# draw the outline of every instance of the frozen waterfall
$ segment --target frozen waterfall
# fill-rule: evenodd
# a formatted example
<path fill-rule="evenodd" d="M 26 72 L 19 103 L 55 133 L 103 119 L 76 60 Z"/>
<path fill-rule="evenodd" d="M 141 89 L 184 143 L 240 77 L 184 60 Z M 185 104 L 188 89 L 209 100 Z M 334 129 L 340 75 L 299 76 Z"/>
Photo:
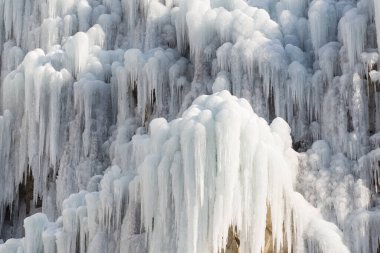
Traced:
<path fill-rule="evenodd" d="M 377 253 L 380 249 L 380 76 L 379 68 L 380 28 L 380 0 L 0 0 L 0 50 L 1 54 L 0 125 L 0 221 L 0 253 L 114 253 L 118 252 L 145 253 L 257 253 L 266 252 Z"/>

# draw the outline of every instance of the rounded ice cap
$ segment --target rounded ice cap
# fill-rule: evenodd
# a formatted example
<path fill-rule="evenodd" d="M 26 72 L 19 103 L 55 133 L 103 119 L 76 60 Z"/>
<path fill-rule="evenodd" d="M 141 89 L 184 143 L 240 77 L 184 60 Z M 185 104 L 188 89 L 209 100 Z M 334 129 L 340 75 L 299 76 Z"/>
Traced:
<path fill-rule="evenodd" d="M 278 117 L 274 119 L 270 125 L 272 132 L 276 133 L 279 135 L 285 146 L 286 147 L 291 147 L 292 143 L 291 134 L 290 136 L 291 130 L 291 129 L 287 122 L 283 119 L 279 117 Z"/>

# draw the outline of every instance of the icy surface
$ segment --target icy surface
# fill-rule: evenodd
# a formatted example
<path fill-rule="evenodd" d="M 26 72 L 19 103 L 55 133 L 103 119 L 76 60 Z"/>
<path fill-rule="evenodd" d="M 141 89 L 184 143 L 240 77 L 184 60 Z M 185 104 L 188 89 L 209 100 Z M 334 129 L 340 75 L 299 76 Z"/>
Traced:
<path fill-rule="evenodd" d="M 375 252 L 379 251 L 380 227 L 380 76 L 379 72 L 380 4 L 378 0 L 69 0 L 0 0 L 0 47 L 1 57 L 0 128 L 0 237 L 6 242 L 0 245 L 1 252 L 218 252 L 226 246 L 229 227 L 236 228 L 242 252 L 262 252 L 268 240 L 265 230 L 270 226 L 274 252 Z"/>
<path fill-rule="evenodd" d="M 42 247 L 52 253 L 54 248 L 59 252 L 73 252 L 78 248 L 80 253 L 92 248 L 105 247 L 101 252 L 112 249 L 116 251 L 129 244 L 134 244 L 134 238 L 144 231 L 145 244 L 140 247 L 151 252 L 219 252 L 226 244 L 229 226 L 235 226 L 240 234 L 242 252 L 262 252 L 265 242 L 266 217 L 268 211 L 271 218 L 273 238 L 276 252 L 283 248 L 304 251 L 304 239 L 326 252 L 350 252 L 344 244 L 341 233 L 336 226 L 323 220 L 319 211 L 293 190 L 293 186 L 298 167 L 297 153 L 291 148 L 290 128 L 284 120 L 276 118 L 269 127 L 266 121 L 255 114 L 246 100 L 231 96 L 229 92 L 224 91 L 210 96 L 201 96 L 196 99 L 188 110 L 184 112 L 181 118 L 168 122 L 163 118 L 155 119 L 149 124 L 149 134 L 135 135 L 124 150 L 125 167 L 123 171 L 116 165 L 108 168 L 100 182 L 100 191 L 91 193 L 83 191 L 72 195 L 63 202 L 62 214 L 54 224 L 49 224 L 45 215 L 40 213 L 27 218 L 24 223 L 26 244 L 17 247 L 27 252 L 41 252 Z M 13 241 L 9 240 L 4 245 L 13 245 Z M 127 152 L 129 148 L 140 152 Z M 113 238 L 115 245 L 108 241 Z"/>

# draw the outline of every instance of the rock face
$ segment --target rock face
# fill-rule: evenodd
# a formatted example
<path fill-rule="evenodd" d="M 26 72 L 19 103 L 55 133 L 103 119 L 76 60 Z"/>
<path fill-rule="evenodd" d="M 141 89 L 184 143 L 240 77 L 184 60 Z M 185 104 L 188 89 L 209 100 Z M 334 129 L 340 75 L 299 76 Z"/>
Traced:
<path fill-rule="evenodd" d="M 230 227 L 228 233 L 228 237 L 225 253 L 237 253 L 241 252 L 239 250 L 240 242 L 238 233 L 236 232 L 234 228 Z"/>
<path fill-rule="evenodd" d="M 264 251 L 262 252 L 269 253 L 273 253 L 274 251 L 273 252 L 274 247 L 273 243 L 272 226 L 271 217 L 270 212 L 267 212 L 266 222 L 265 239 L 265 244 Z"/>
<path fill-rule="evenodd" d="M 268 211 L 266 219 L 265 240 L 265 244 L 262 252 L 265 253 L 274 253 L 273 237 L 272 232 L 272 223 L 271 218 L 270 211 Z M 240 245 L 240 241 L 238 232 L 234 230 L 231 226 L 229 229 L 228 236 L 228 241 L 226 247 L 225 253 L 241 253 L 239 249 Z M 284 246 L 280 253 L 284 253 L 288 252 L 286 251 Z"/>

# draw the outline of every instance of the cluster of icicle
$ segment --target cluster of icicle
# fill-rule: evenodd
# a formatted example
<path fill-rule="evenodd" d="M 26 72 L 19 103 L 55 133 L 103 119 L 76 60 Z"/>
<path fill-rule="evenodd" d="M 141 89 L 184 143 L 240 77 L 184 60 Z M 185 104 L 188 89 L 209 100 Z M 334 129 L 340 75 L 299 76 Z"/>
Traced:
<path fill-rule="evenodd" d="M 227 90 L 210 96 L 199 96 L 181 118 L 168 122 L 164 118 L 155 119 L 149 124 L 149 134 L 135 135 L 130 142 L 117 148 L 125 164 L 124 171 L 115 165 L 107 170 L 102 178 L 93 178 L 87 190 L 96 190 L 99 183 L 99 192 L 82 191 L 72 195 L 63 202 L 62 215 L 55 223 L 49 223 L 45 214 L 40 213 L 25 219 L 25 238 L 8 240 L 5 244 L 0 246 L 0 252 L 156 252 L 220 252 L 226 245 L 229 226 L 236 226 L 240 236 L 242 252 L 260 252 L 264 249 L 267 213 L 270 213 L 275 252 L 279 252 L 283 248 L 296 251 L 349 252 L 343 243 L 341 233 L 336 226 L 323 220 L 317 210 L 313 207 L 298 193 L 292 189 L 298 166 L 297 154 L 291 147 L 290 127 L 283 119 L 277 117 L 269 127 L 265 120 L 256 115 L 247 101 L 230 95 Z"/>
<path fill-rule="evenodd" d="M 237 226 L 242 252 L 261 252 L 264 246 L 267 211 L 271 218 L 275 252 L 285 249 L 300 252 L 376 252 L 380 235 L 379 193 L 380 127 L 379 56 L 380 32 L 380 2 L 374 0 L 93 0 L 0 0 L 1 91 L 0 144 L 0 185 L 4 190 L 0 195 L 0 237 L 22 237 L 24 217 L 32 212 L 19 192 L 19 185 L 25 183 L 28 174 L 33 176 L 33 201 L 42 200 L 41 213 L 24 219 L 25 238 L 9 240 L 0 246 L 0 252 L 215 252 L 225 247 L 229 227 Z M 269 128 L 264 121 L 253 113 L 251 108 L 268 122 L 279 116 L 289 123 L 293 139 L 308 151 L 299 155 L 292 152 L 289 125 L 276 118 Z M 151 120 L 160 117 L 172 120 L 170 124 L 161 119 Z M 243 99 L 239 101 L 223 90 Z M 198 96 L 222 92 L 208 97 Z"/>

